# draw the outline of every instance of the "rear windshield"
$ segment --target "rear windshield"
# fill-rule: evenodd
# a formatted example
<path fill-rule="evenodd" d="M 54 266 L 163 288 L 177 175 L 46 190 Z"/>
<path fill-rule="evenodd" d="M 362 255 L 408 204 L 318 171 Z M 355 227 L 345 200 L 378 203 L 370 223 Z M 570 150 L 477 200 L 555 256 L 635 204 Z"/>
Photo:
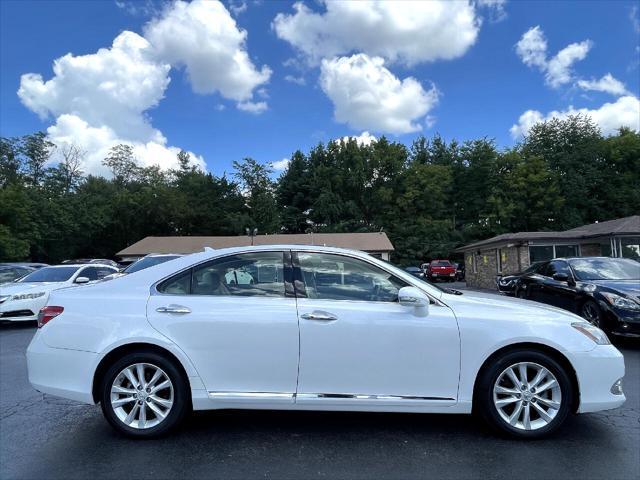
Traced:
<path fill-rule="evenodd" d="M 80 267 L 44 267 L 20 279 L 20 282 L 63 282 L 69 280 L 77 271 Z"/>
<path fill-rule="evenodd" d="M 433 261 L 431 264 L 435 266 L 451 266 L 451 264 L 449 261 L 445 260 L 440 260 L 436 261 Z"/>
<path fill-rule="evenodd" d="M 145 257 L 137 261 L 126 268 L 124 272 L 129 274 L 166 262 L 174 259 L 179 258 L 179 255 L 168 255 L 164 256 Z"/>

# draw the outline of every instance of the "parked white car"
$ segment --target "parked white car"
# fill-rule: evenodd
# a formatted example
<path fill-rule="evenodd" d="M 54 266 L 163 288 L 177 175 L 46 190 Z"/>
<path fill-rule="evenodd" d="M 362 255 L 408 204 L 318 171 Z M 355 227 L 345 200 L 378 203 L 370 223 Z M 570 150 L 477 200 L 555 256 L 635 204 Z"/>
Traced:
<path fill-rule="evenodd" d="M 248 247 L 206 251 L 190 255 L 108 282 L 52 292 L 27 353 L 30 383 L 39 391 L 91 404 L 100 403 L 106 419 L 119 431 L 138 438 L 162 434 L 178 424 L 190 409 L 263 409 L 467 413 L 477 411 L 494 427 L 517 437 L 536 438 L 557 429 L 569 414 L 618 408 L 625 400 L 621 383 L 624 372 L 624 359 L 602 331 L 569 312 L 527 301 L 468 293 L 448 293 L 365 253 L 326 247 L 289 246 Z M 231 282 L 226 274 L 240 269 L 252 273 L 253 283 Z"/>
<path fill-rule="evenodd" d="M 117 272 L 116 268 L 106 265 L 66 265 L 48 266 L 34 271 L 15 282 L 0 285 L 0 321 L 35 321 L 41 308 L 46 304 L 51 291 L 58 289 L 92 282 L 100 279 L 107 275 Z"/>

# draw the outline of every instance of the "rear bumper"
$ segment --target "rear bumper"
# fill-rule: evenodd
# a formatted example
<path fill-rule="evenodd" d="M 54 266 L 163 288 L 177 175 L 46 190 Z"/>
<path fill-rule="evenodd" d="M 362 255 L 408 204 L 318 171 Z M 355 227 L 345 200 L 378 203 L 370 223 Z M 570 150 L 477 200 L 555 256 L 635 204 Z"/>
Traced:
<path fill-rule="evenodd" d="M 37 331 L 27 350 L 27 361 L 29 382 L 39 392 L 90 404 L 94 404 L 92 393 L 93 373 L 99 358 L 99 354 L 81 351 L 48 347 L 41 339 L 40 331 Z"/>
<path fill-rule="evenodd" d="M 613 409 L 622 406 L 626 399 L 625 394 L 612 394 L 611 389 L 615 382 L 623 377 L 625 373 L 624 357 L 613 345 L 600 345 L 589 352 L 577 353 L 573 354 L 572 362 L 577 374 L 580 392 L 580 400 L 578 413 L 585 413 Z"/>

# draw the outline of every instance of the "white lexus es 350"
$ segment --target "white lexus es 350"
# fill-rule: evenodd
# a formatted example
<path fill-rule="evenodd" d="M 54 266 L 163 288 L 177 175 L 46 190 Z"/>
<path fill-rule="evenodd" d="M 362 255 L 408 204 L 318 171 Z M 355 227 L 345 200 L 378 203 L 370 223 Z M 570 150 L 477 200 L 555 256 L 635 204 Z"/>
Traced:
<path fill-rule="evenodd" d="M 39 328 L 27 351 L 30 383 L 41 392 L 93 404 L 100 403 L 107 421 L 119 431 L 135 437 L 153 437 L 174 428 L 191 409 L 265 409 L 461 413 L 477 412 L 497 430 L 523 438 L 539 437 L 557 429 L 570 414 L 618 408 L 626 400 L 622 390 L 624 359 L 602 331 L 569 312 L 529 301 L 439 289 L 385 262 L 361 252 L 325 247 L 287 245 L 233 248 L 197 253 L 107 282 L 51 292 L 47 305 L 40 311 Z"/>

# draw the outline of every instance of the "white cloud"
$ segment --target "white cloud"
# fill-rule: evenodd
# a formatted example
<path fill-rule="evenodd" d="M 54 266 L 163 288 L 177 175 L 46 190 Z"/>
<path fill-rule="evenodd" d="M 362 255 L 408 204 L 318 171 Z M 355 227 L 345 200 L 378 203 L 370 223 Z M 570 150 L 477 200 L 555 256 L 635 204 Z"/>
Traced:
<path fill-rule="evenodd" d="M 634 5 L 631 9 L 629 15 L 629 17 L 632 23 L 633 28 L 635 32 L 640 33 L 640 20 L 639 9 L 637 5 Z"/>
<path fill-rule="evenodd" d="M 363 129 L 398 134 L 413 132 L 421 129 L 420 125 L 415 122 L 421 119 L 434 107 L 438 100 L 439 93 L 434 85 L 426 92 L 420 83 L 412 77 L 401 80 L 384 67 L 384 60 L 379 57 L 371 58 L 365 54 L 359 54 L 349 57 L 336 58 L 322 61 L 320 80 L 321 87 L 334 104 L 334 116 L 337 122 L 349 124 L 353 129 Z"/>
<path fill-rule="evenodd" d="M 138 165 L 145 167 L 157 165 L 164 170 L 178 167 L 177 155 L 181 149 L 167 145 L 164 139 L 158 141 L 139 141 L 121 137 L 108 126 L 93 127 L 76 115 L 64 114 L 57 119 L 56 123 L 47 129 L 48 138 L 59 147 L 73 144 L 88 153 L 81 168 L 87 173 L 109 177 L 111 175 L 108 168 L 101 164 L 111 148 L 120 143 L 132 145 Z M 192 152 L 188 152 L 193 165 L 204 171 L 207 169 L 204 159 Z M 52 160 L 57 161 L 55 155 Z"/>
<path fill-rule="evenodd" d="M 18 94 L 23 104 L 42 118 L 55 117 L 55 122 L 47 131 L 55 144 L 75 143 L 88 152 L 85 172 L 103 175 L 107 173 L 101 162 L 109 148 L 118 143 L 131 144 L 142 167 L 155 164 L 165 168 L 176 167 L 179 148 L 168 146 L 164 135 L 151 125 L 148 112 L 162 100 L 170 80 L 169 73 L 172 66 L 185 65 L 194 90 L 198 93 L 219 92 L 224 98 L 235 100 L 239 109 L 256 114 L 267 110 L 267 102 L 253 100 L 254 88 L 259 97 L 266 98 L 268 94 L 259 87 L 268 80 L 271 71 L 265 66 L 259 72 L 250 61 L 245 48 L 246 32 L 237 28 L 235 22 L 221 3 L 196 0 L 188 5 L 178 0 L 145 27 L 146 37 L 125 30 L 115 38 L 111 47 L 99 49 L 96 53 L 76 56 L 70 53 L 54 61 L 52 78 L 45 81 L 41 75 L 32 73 L 22 75 Z M 192 153 L 192 161 L 201 168 L 206 168 L 203 159 Z M 218 103 L 217 110 L 225 107 Z"/>
<path fill-rule="evenodd" d="M 477 0 L 477 5 L 489 11 L 491 21 L 495 22 L 499 22 L 507 18 L 507 15 L 505 7 L 508 0 Z"/>
<path fill-rule="evenodd" d="M 543 32 L 538 25 L 526 31 L 516 45 L 516 51 L 518 55 L 525 64 L 531 67 L 535 67 L 545 73 L 545 82 L 554 89 L 573 80 L 572 67 L 574 63 L 585 58 L 592 46 L 592 42 L 589 39 L 578 43 L 572 43 L 558 52 L 554 57 L 547 59 L 547 42 Z"/>
<path fill-rule="evenodd" d="M 595 123 L 599 126 L 602 132 L 606 135 L 615 133 L 620 127 L 626 126 L 640 132 L 640 100 L 634 96 L 628 95 L 618 98 L 614 103 L 606 103 L 597 109 L 590 109 L 584 108 L 576 109 L 572 106 L 563 111 L 552 111 L 545 115 L 536 110 L 529 110 L 523 113 L 520 117 L 518 123 L 513 125 L 510 130 L 512 137 L 517 138 L 526 134 L 533 125 L 537 123 L 550 120 L 554 118 L 564 119 L 571 115 L 581 114 L 590 116 Z"/>
<path fill-rule="evenodd" d="M 168 76 L 170 65 L 154 60 L 152 50 L 148 41 L 135 33 L 126 31 L 116 37 L 111 48 L 98 50 L 95 54 L 76 56 L 68 54 L 56 60 L 53 67 L 54 77 L 45 82 L 40 74 L 26 74 L 22 76 L 18 94 L 23 104 L 44 119 L 50 115 L 56 117 L 65 113 L 77 115 L 93 126 L 109 125 L 118 135 L 128 135 L 144 140 L 162 140 L 162 134 L 151 126 L 142 112 L 156 106 L 163 97 L 170 80 Z"/>
<path fill-rule="evenodd" d="M 292 75 L 287 75 L 283 78 L 287 81 L 301 86 L 306 84 L 305 78 L 301 76 L 297 77 Z"/>
<path fill-rule="evenodd" d="M 623 83 L 615 78 L 609 73 L 608 73 L 598 80 L 593 79 L 589 80 L 579 80 L 576 85 L 583 90 L 598 91 L 608 93 L 615 96 L 631 95 Z"/>
<path fill-rule="evenodd" d="M 278 37 L 288 42 L 297 49 L 313 64 L 317 64 L 323 58 L 359 52 L 372 56 L 380 56 L 392 61 L 398 61 L 409 65 L 441 59 L 453 59 L 461 56 L 476 42 L 481 22 L 476 13 L 474 4 L 467 1 L 437 0 L 427 1 L 398 0 L 390 1 L 381 0 L 332 2 L 322 1 L 325 10 L 320 13 L 313 11 L 301 2 L 294 3 L 294 14 L 279 13 L 271 24 Z"/>
<path fill-rule="evenodd" d="M 276 171 L 283 171 L 287 169 L 290 162 L 290 158 L 283 158 L 283 159 L 276 161 L 270 163 L 271 167 Z"/>
<path fill-rule="evenodd" d="M 244 102 L 240 102 L 237 104 L 237 108 L 243 111 L 248 112 L 254 114 L 260 114 L 268 109 L 267 103 L 263 101 L 255 102 L 249 101 Z"/>
<path fill-rule="evenodd" d="M 248 7 L 246 1 L 242 0 L 230 0 L 229 4 L 229 8 L 234 15 L 237 16 L 242 13 L 246 11 Z"/>
<path fill-rule="evenodd" d="M 378 140 L 375 136 L 370 134 L 368 131 L 363 131 L 360 135 L 356 136 L 343 136 L 340 140 L 344 142 L 348 142 L 351 139 L 355 140 L 359 146 L 368 146 L 374 143 Z"/>
<path fill-rule="evenodd" d="M 223 97 L 241 102 L 251 101 L 253 90 L 269 80 L 271 73 L 270 68 L 264 64 L 259 71 L 253 64 L 246 50 L 246 42 L 247 32 L 238 28 L 236 23 L 222 3 L 215 1 L 194 0 L 191 4 L 177 0 L 163 16 L 152 21 L 145 26 L 145 36 L 153 46 L 157 56 L 161 61 L 169 63 L 173 66 L 184 66 L 193 89 L 196 93 L 205 94 L 219 92 Z"/>

